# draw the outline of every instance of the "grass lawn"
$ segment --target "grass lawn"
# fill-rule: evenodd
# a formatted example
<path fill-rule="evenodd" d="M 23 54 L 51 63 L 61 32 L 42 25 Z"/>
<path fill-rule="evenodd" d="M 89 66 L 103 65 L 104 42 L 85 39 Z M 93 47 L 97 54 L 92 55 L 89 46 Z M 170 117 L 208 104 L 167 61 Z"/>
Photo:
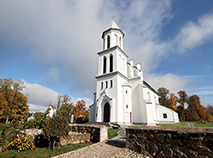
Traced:
<path fill-rule="evenodd" d="M 184 127 L 185 126 L 187 122 L 181 122 L 177 124 L 157 124 L 157 126 L 173 127 Z M 207 123 L 207 124 L 196 122 L 188 122 L 194 124 L 194 127 L 213 127 L 213 123 Z"/>
<path fill-rule="evenodd" d="M 90 145 L 88 144 L 72 144 L 68 145 L 59 147 L 61 148 L 56 147 L 54 151 L 52 149 L 46 148 L 36 148 L 32 151 L 28 151 L 20 152 L 13 150 L 7 151 L 0 153 L 0 157 L 5 158 L 9 158 L 13 157 L 20 158 L 48 158 L 52 156 L 58 155 L 74 150 Z"/>
<path fill-rule="evenodd" d="M 121 129 L 108 129 L 108 139 L 110 139 L 118 135 L 118 131 Z"/>
<path fill-rule="evenodd" d="M 181 123 L 173 124 L 157 124 L 157 126 L 161 126 L 170 127 L 184 127 L 186 123 L 187 122 L 179 122 Z"/>
<path fill-rule="evenodd" d="M 213 127 L 213 123 L 212 122 L 206 123 L 208 124 L 202 123 L 194 122 L 190 122 L 193 123 L 195 127 Z"/>

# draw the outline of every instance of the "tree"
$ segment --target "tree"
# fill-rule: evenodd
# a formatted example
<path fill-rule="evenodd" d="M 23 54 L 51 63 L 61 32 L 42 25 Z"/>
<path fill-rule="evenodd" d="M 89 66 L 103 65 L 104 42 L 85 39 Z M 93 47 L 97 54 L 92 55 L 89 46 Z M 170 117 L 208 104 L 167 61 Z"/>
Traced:
<path fill-rule="evenodd" d="M 75 109 L 74 110 L 75 116 L 75 120 L 79 119 L 77 118 L 82 118 L 83 122 L 87 122 L 89 118 L 89 113 L 87 109 L 86 111 L 86 102 L 83 100 L 81 100 L 77 102 L 76 105 Z"/>
<path fill-rule="evenodd" d="M 177 109 L 176 105 L 178 101 L 177 95 L 176 97 L 174 93 L 171 93 L 170 96 L 168 103 L 169 103 L 169 108 L 175 111 L 177 111 Z"/>
<path fill-rule="evenodd" d="M 206 120 L 206 112 L 203 110 L 205 110 L 203 106 L 200 103 L 200 98 L 196 95 L 191 95 L 193 96 L 189 97 L 188 102 L 188 106 L 187 110 L 189 111 L 189 118 L 186 119 L 189 121 L 195 121 Z"/>
<path fill-rule="evenodd" d="M 59 95 L 58 97 L 57 106 L 57 110 L 56 112 L 58 115 L 66 117 L 66 118 L 70 123 L 71 118 L 71 114 L 72 110 L 76 107 L 72 104 L 74 103 L 70 103 L 71 99 L 68 95 Z"/>
<path fill-rule="evenodd" d="M 181 104 L 177 107 L 177 111 L 179 115 L 179 117 L 181 121 L 185 121 L 186 115 L 188 116 L 188 114 L 186 110 L 185 109 L 185 104 L 187 103 L 188 99 L 187 93 L 186 92 L 181 90 L 181 91 L 178 92 L 179 97 L 178 98 L 178 103 Z"/>
<path fill-rule="evenodd" d="M 210 113 L 213 117 L 213 106 L 211 105 L 207 105 L 207 107 L 208 113 Z"/>
<path fill-rule="evenodd" d="M 172 93 L 170 94 L 169 90 L 163 87 L 162 87 L 158 89 L 159 99 L 159 103 L 164 106 L 175 111 L 177 110 L 176 103 L 177 105 L 178 99 L 175 95 L 176 94 Z"/>
<path fill-rule="evenodd" d="M 52 118 L 50 118 L 48 119 L 45 124 L 44 129 L 43 127 L 44 134 L 48 139 L 50 141 L 49 146 L 50 149 L 51 145 L 52 145 L 54 151 L 55 146 L 58 145 L 60 146 L 60 137 L 68 138 L 66 137 L 68 137 L 69 130 L 70 131 L 67 119 L 65 117 L 61 116 L 56 116 Z"/>
<path fill-rule="evenodd" d="M 6 125 L 10 121 L 14 119 L 21 120 L 27 116 L 27 112 L 29 111 L 29 106 L 27 105 L 28 99 L 21 91 L 26 87 L 23 86 L 23 82 L 19 81 L 14 81 L 11 79 L 0 79 L 0 119 L 5 121 L 6 123 Z"/>
<path fill-rule="evenodd" d="M 169 108 L 170 107 L 169 104 L 169 90 L 163 87 L 161 87 L 158 89 L 159 99 L 159 103 L 164 106 Z"/>
<path fill-rule="evenodd" d="M 206 112 L 207 121 L 213 121 L 213 106 L 211 105 L 207 105 L 206 110 L 205 108 Z"/>

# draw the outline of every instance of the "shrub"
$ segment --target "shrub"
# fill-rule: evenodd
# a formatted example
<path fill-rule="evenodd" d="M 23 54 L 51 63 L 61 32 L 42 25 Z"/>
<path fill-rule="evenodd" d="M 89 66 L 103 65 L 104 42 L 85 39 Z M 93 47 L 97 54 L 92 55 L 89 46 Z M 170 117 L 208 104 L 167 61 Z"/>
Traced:
<path fill-rule="evenodd" d="M 5 147 L 4 145 L 2 150 L 3 152 L 7 150 L 13 150 L 13 149 L 18 151 L 19 152 L 21 151 L 32 150 L 34 149 L 34 145 L 32 141 L 26 136 L 18 136 L 18 137 L 13 140 L 15 141 L 13 141 L 7 145 Z"/>
<path fill-rule="evenodd" d="M 43 127 L 44 134 L 48 139 L 50 141 L 49 146 L 50 148 L 52 145 L 53 151 L 56 145 L 61 145 L 59 144 L 60 138 L 61 137 L 65 137 L 65 139 L 68 135 L 69 131 L 68 121 L 65 117 L 61 116 L 56 116 L 52 118 L 50 118 L 48 119 L 45 124 L 44 129 Z"/>
<path fill-rule="evenodd" d="M 13 141 L 16 136 L 16 134 L 19 132 L 15 131 L 15 129 L 11 126 L 13 125 L 1 125 L 0 128 L 0 146 L 4 146 L 8 144 L 12 141 Z"/>
<path fill-rule="evenodd" d="M 34 115 L 34 119 L 32 119 L 28 121 L 25 123 L 24 124 L 24 128 L 35 128 L 39 129 L 43 128 L 45 123 L 47 119 L 46 120 L 46 115 L 45 114 L 40 112 L 36 112 Z"/>

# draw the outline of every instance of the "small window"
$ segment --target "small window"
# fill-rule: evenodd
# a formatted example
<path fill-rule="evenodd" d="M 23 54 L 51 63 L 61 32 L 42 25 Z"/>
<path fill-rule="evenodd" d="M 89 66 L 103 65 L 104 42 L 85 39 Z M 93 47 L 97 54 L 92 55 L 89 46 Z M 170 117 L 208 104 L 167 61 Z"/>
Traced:
<path fill-rule="evenodd" d="M 126 95 L 128 93 L 127 89 L 126 91 Z"/>
<path fill-rule="evenodd" d="M 167 114 L 165 112 L 163 115 L 163 118 L 167 118 Z"/>
<path fill-rule="evenodd" d="M 108 82 L 106 80 L 106 88 L 108 88 Z"/>
<path fill-rule="evenodd" d="M 111 79 L 110 84 L 111 89 L 113 86 L 113 81 Z"/>
<path fill-rule="evenodd" d="M 103 82 L 101 82 L 101 91 L 103 88 Z"/>
<path fill-rule="evenodd" d="M 126 105 L 126 109 L 128 109 L 128 105 Z"/>

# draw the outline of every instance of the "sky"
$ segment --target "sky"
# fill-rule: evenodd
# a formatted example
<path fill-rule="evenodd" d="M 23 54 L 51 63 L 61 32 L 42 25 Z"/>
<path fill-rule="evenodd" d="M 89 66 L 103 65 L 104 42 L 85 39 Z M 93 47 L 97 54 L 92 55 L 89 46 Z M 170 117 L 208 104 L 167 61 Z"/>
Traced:
<path fill-rule="evenodd" d="M 201 104 L 205 106 L 209 104 L 213 105 L 213 5 L 213 0 L 180 0 L 176 1 L 172 0 L 106 0 L 40 0 L 33 1 L 25 0 L 0 0 L 0 78 L 10 78 L 14 80 L 20 80 L 24 82 L 26 87 L 23 92 L 28 98 L 29 107 L 31 112 L 40 111 L 44 112 L 51 103 L 55 106 L 58 94 L 69 94 L 74 105 L 79 100 L 84 99 L 88 106 L 93 103 L 93 94 L 96 89 L 96 81 L 95 76 L 97 75 L 98 57 L 97 52 L 102 51 L 102 33 L 112 21 L 111 17 L 115 16 L 114 20 L 116 23 L 125 34 L 124 43 L 124 50 L 130 59 L 134 59 L 134 63 L 141 62 L 145 80 L 156 90 L 160 87 L 168 88 L 172 94 L 184 89 L 189 96 L 195 94 L 200 97 Z"/>

